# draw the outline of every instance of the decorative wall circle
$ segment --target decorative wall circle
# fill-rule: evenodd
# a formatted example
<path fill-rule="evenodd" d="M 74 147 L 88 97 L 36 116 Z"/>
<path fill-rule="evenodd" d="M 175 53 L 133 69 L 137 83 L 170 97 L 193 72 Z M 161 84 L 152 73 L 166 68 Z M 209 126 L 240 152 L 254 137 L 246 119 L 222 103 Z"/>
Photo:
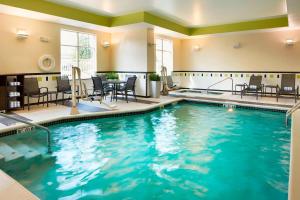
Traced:
<path fill-rule="evenodd" d="M 41 70 L 45 72 L 50 72 L 54 70 L 55 66 L 55 58 L 51 55 L 44 55 L 40 57 L 38 61 L 38 65 Z"/>

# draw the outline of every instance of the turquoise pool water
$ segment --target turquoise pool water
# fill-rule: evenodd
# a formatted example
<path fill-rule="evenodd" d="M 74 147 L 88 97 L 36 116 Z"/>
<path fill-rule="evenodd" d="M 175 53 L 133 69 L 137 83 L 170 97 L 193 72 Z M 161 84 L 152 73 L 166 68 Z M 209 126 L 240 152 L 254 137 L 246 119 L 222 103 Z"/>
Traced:
<path fill-rule="evenodd" d="M 162 110 L 155 111 L 147 114 L 67 123 L 50 127 L 52 132 L 54 156 L 57 157 L 53 161 L 35 165 L 28 170 L 9 172 L 9 174 L 18 180 L 27 188 L 42 199 L 167 199 L 242 200 L 287 200 L 289 160 L 290 130 L 284 126 L 284 113 L 257 110 L 237 109 L 229 113 L 226 108 L 211 105 L 188 103 L 180 103 Z"/>

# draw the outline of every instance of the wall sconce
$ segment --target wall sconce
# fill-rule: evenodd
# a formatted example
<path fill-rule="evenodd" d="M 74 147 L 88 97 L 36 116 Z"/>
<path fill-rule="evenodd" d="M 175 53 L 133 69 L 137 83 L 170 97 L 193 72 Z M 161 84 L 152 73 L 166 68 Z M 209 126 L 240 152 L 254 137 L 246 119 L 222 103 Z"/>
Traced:
<path fill-rule="evenodd" d="M 27 31 L 23 29 L 18 29 L 16 33 L 18 39 L 24 39 L 28 38 L 29 35 Z"/>
<path fill-rule="evenodd" d="M 235 49 L 238 49 L 242 47 L 241 43 L 239 42 L 233 45 L 234 50 Z"/>
<path fill-rule="evenodd" d="M 106 48 L 110 47 L 110 43 L 108 41 L 104 41 L 103 43 L 103 47 Z"/>
<path fill-rule="evenodd" d="M 202 48 L 198 45 L 194 45 L 196 46 L 193 46 L 193 50 L 196 51 L 200 51 L 201 49 Z"/>
<path fill-rule="evenodd" d="M 294 46 L 295 42 L 295 40 L 291 39 L 286 39 L 285 43 L 287 47 L 290 47 Z"/>

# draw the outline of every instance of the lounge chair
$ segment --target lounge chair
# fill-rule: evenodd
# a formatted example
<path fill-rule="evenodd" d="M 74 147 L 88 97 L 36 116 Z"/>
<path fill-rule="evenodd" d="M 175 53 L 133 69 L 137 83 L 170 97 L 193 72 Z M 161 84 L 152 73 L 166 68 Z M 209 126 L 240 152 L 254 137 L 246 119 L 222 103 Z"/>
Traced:
<path fill-rule="evenodd" d="M 250 78 L 249 85 L 245 84 L 244 83 L 245 87 L 242 89 L 241 94 L 241 98 L 247 93 L 255 93 L 256 95 L 256 99 L 258 99 L 258 95 L 260 91 L 261 92 L 261 96 L 262 96 L 263 90 L 262 80 L 262 76 L 258 76 L 252 75 Z"/>
<path fill-rule="evenodd" d="M 178 88 L 176 84 L 174 84 L 172 77 L 173 76 L 167 76 L 167 85 L 170 90 L 174 90 Z"/>
<path fill-rule="evenodd" d="M 135 85 L 137 77 L 135 76 L 131 77 L 128 77 L 128 78 L 125 85 L 121 85 L 118 89 L 117 87 L 117 93 L 120 92 L 121 92 L 122 95 L 125 95 L 125 97 L 128 104 L 128 92 L 132 92 L 133 95 L 136 101 L 137 101 L 135 90 Z"/>
<path fill-rule="evenodd" d="M 24 81 L 24 92 L 27 97 L 28 110 L 30 110 L 30 98 L 37 98 L 38 100 L 38 104 L 40 103 L 40 99 L 42 96 L 43 100 L 43 107 L 45 102 L 44 96 L 45 97 L 46 95 L 47 101 L 47 108 L 48 106 L 48 88 L 46 87 L 39 87 L 37 78 L 25 78 Z M 24 110 L 24 106 L 23 104 L 23 108 Z M 43 90 L 45 91 L 42 91 Z"/>
<path fill-rule="evenodd" d="M 281 86 L 277 85 L 277 89 L 276 93 L 277 103 L 280 96 L 281 95 L 294 95 L 295 102 L 296 104 L 299 94 L 299 86 L 296 87 L 296 83 L 295 85 L 296 79 L 296 75 L 294 74 L 282 74 L 281 82 Z"/>
<path fill-rule="evenodd" d="M 70 95 L 72 94 L 72 89 L 68 76 L 58 76 L 56 80 L 57 80 L 57 88 L 56 99 L 56 103 L 57 105 L 58 97 L 58 93 L 62 93 L 62 99 L 64 105 L 65 100 L 64 96 L 65 94 Z"/>

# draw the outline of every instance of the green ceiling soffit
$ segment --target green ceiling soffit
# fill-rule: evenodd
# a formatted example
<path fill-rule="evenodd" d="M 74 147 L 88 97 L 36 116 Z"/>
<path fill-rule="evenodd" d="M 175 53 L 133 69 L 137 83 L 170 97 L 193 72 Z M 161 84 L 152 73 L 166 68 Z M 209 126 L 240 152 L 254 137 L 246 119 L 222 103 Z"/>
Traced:
<path fill-rule="evenodd" d="M 144 22 L 157 26 L 164 28 L 180 33 L 187 35 L 190 35 L 190 29 L 186 27 L 185 27 L 173 22 L 162 18 L 146 12 L 144 14 Z"/>
<path fill-rule="evenodd" d="M 191 34 L 189 28 L 179 25 L 178 24 L 155 15 L 151 14 L 147 12 L 138 12 L 140 13 L 135 13 L 127 15 L 125 15 L 117 17 L 113 17 L 111 20 L 111 27 L 126 25 L 144 22 L 150 24 L 164 28 L 177 32 L 187 35 Z"/>
<path fill-rule="evenodd" d="M 121 16 L 115 17 L 114 16 L 111 20 L 111 27 L 127 25 L 132 24 L 144 22 L 144 12 L 138 12 L 140 13 L 135 13 Z"/>
<path fill-rule="evenodd" d="M 136 13 L 115 17 L 111 17 L 103 16 L 84 11 L 77 9 L 64 6 L 43 0 L 0 0 L 0 4 L 11 6 L 43 13 L 66 18 L 108 27 L 113 27 L 132 24 L 144 22 L 150 24 L 171 30 L 180 33 L 193 36 L 196 35 L 200 35 L 222 33 L 231 32 L 253 30 L 273 28 L 284 27 L 288 26 L 288 17 L 287 15 L 275 17 L 270 19 L 266 19 L 251 21 L 230 24 L 211 26 L 206 27 L 194 28 L 185 27 L 174 22 L 165 19 L 147 12 L 142 12 Z"/>
<path fill-rule="evenodd" d="M 111 20 L 111 27 L 126 25 L 144 22 L 150 24 L 164 28 L 177 32 L 187 35 L 189 35 L 190 31 L 189 28 L 180 25 L 171 21 L 167 20 L 155 15 L 151 14 L 147 12 L 138 12 L 140 13 L 135 13 L 127 15 L 125 15 L 117 17 L 113 17 Z"/>
<path fill-rule="evenodd" d="M 191 28 L 190 36 L 191 35 L 198 35 L 213 34 L 220 33 L 235 32 L 240 31 L 255 30 L 273 28 L 283 27 L 287 27 L 289 23 L 288 22 L 288 17 L 289 16 L 285 15 L 284 16 L 274 17 L 274 18 L 251 21 L 236 23 L 221 25 L 212 26 L 199 28 Z"/>
<path fill-rule="evenodd" d="M 33 11 L 35 11 L 43 13 L 61 17 L 67 18 L 80 21 L 94 24 L 104 26 L 109 26 L 111 22 L 110 23 L 111 19 L 108 17 L 95 14 L 77 9 L 64 6 L 43 0 L 0 0 L 0 4 L 16 7 Z"/>

